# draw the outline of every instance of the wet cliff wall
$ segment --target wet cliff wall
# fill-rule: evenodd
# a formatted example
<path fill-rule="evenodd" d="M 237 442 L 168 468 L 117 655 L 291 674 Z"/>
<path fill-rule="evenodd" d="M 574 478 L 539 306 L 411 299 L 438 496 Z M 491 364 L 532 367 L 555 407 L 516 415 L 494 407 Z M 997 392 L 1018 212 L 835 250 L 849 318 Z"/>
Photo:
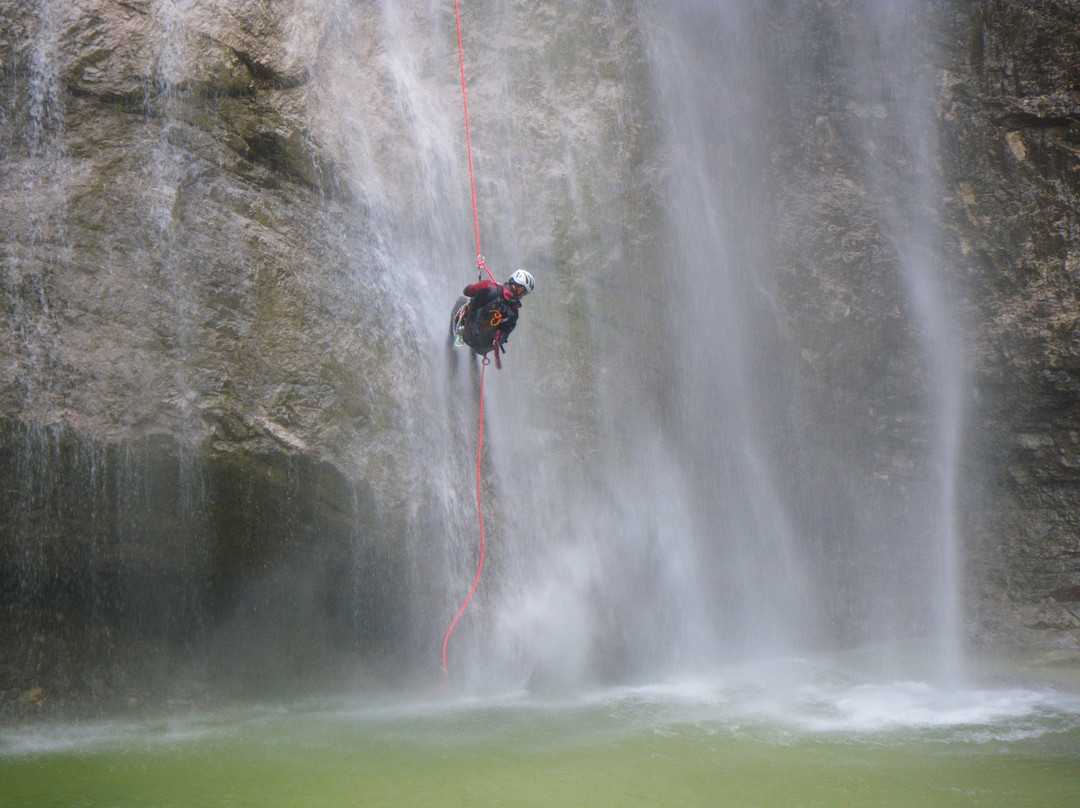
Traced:
<path fill-rule="evenodd" d="M 999 634 L 1074 650 L 1078 622 L 1077 437 L 1078 347 L 1076 283 L 1080 271 L 1077 222 L 1080 158 L 1080 69 L 1075 56 L 1080 40 L 1080 8 L 1073 2 L 981 2 L 957 6 L 941 98 L 943 171 L 950 185 L 943 206 L 951 230 L 952 258 L 968 279 L 973 333 L 973 414 L 971 475 L 985 486 L 967 511 L 972 577 L 970 600 L 984 627 L 995 627 Z"/>
<path fill-rule="evenodd" d="M 214 674 L 253 683 L 314 674 L 364 646 L 364 656 L 395 631 L 403 553 L 374 505 L 372 485 L 356 465 L 401 434 L 380 327 L 366 305 L 379 280 L 363 245 L 361 202 L 329 177 L 307 115 L 320 46 L 334 10 L 325 4 L 225 4 L 199 9 L 180 3 L 5 3 L 0 8 L 3 274 L 2 417 L 3 689 L 37 679 L 64 693 L 137 693 L 148 678 L 178 674 L 177 664 L 217 632 L 216 658 L 232 657 Z M 198 661 L 179 678 L 203 679 Z"/>
<path fill-rule="evenodd" d="M 186 3 L 36 3 L 0 0 L 0 312 L 0 419 L 3 682 L 8 692 L 49 676 L 69 691 L 127 694 L 143 686 L 149 657 L 173 673 L 177 657 L 249 683 L 337 669 L 399 671 L 429 636 L 406 628 L 434 618 L 409 583 L 425 579 L 406 540 L 439 504 L 423 498 L 424 459 L 410 444 L 426 410 L 414 407 L 427 322 L 459 278 L 406 291 L 374 234 L 392 208 L 424 210 L 411 185 L 421 169 L 393 98 L 386 11 L 347 3 L 222 3 L 209 9 Z M 915 25 L 925 35 L 920 75 L 933 74 L 941 186 L 933 206 L 960 306 L 970 380 L 960 517 L 970 638 L 983 642 L 1075 647 L 1080 576 L 1077 521 L 1076 340 L 1077 10 L 1071 2 L 926 2 Z M 767 16 L 757 31 L 763 46 L 816 58 L 817 67 L 776 88 L 766 139 L 775 155 L 770 202 L 778 222 L 771 257 L 786 274 L 777 296 L 802 361 L 799 382 L 813 393 L 819 435 L 867 473 L 866 497 L 923 480 L 926 438 L 912 391 L 896 384 L 919 362 L 889 235 L 876 224 L 861 132 L 888 111 L 846 99 L 860 66 L 844 59 L 847 3 L 770 3 L 805 38 L 771 42 Z M 519 176 L 540 227 L 523 227 L 526 255 L 546 256 L 551 306 L 530 339 L 559 349 L 536 366 L 554 386 L 586 392 L 550 416 L 571 424 L 582 462 L 595 424 L 577 409 L 606 369 L 590 359 L 602 338 L 586 329 L 576 302 L 610 280 L 602 333 L 633 342 L 643 302 L 617 280 L 626 263 L 642 274 L 662 259 L 665 235 L 657 213 L 665 173 L 637 9 L 627 4 L 600 15 L 539 3 L 505 16 L 493 51 L 519 49 L 514 137 L 530 157 L 487 176 Z M 477 115 L 503 101 L 499 61 L 479 59 L 474 77 Z M 669 380 L 661 357 L 638 364 L 644 408 L 662 409 Z M 335 90 L 366 98 L 362 138 L 334 122 Z M 562 119 L 551 96 L 579 101 L 579 115 Z M 445 8 L 437 40 L 456 60 Z M 831 616 L 848 627 L 860 621 L 839 599 Z M 421 302 L 388 309 L 386 294 Z M 846 561 L 827 565 L 841 586 Z M 443 88 L 456 101 L 453 69 Z M 582 337 L 568 351 L 559 334 Z M 503 109 L 484 122 L 497 130 Z"/>
<path fill-rule="evenodd" d="M 4 2 L 0 6 L 0 222 L 3 484 L 1 687 L 9 696 L 42 684 L 49 693 L 121 699 L 174 679 L 182 689 L 210 681 L 254 689 L 329 678 L 398 684 L 414 675 L 426 686 L 439 676 L 436 650 L 471 571 L 475 515 L 468 470 L 475 459 L 475 379 L 445 388 L 445 322 L 449 305 L 475 272 L 452 9 L 352 3 Z M 643 82 L 643 60 L 630 6 L 603 14 L 489 7 L 466 11 L 466 26 L 486 18 L 489 35 L 473 70 L 474 123 L 492 139 L 517 143 L 511 165 L 496 165 L 479 176 L 481 201 L 489 199 L 487 240 L 507 264 L 514 255 L 497 248 L 509 230 L 531 269 L 545 276 L 550 313 L 536 320 L 531 342 L 540 346 L 584 333 L 574 292 L 587 295 L 616 262 L 594 233 L 606 228 L 646 246 L 653 237 L 634 220 L 649 210 L 646 113 L 629 102 Z M 568 403 L 549 416 L 576 437 L 572 450 L 590 451 L 584 404 L 590 366 L 581 360 L 567 371 L 561 343 L 539 361 Z M 514 196 L 526 196 L 530 224 L 515 224 L 502 200 L 512 175 Z M 553 101 L 581 97 L 590 105 L 573 120 L 560 120 Z M 604 206 L 619 194 L 639 201 L 625 222 Z M 514 82 L 528 93 L 505 95 L 507 53 Z"/>
<path fill-rule="evenodd" d="M 958 524 L 963 550 L 963 599 L 969 643 L 1045 647 L 1075 653 L 1078 626 L 1076 490 L 1077 356 L 1077 163 L 1078 8 L 1074 2 L 928 2 L 908 5 L 903 22 L 911 36 L 902 47 L 914 54 L 907 84 L 926 82 L 934 129 L 936 187 L 926 205 L 949 281 L 943 291 L 955 301 L 952 316 L 963 338 L 964 414 Z M 895 188 L 915 186 L 918 170 L 888 122 L 901 109 L 897 96 L 860 97 L 858 72 L 864 68 L 850 60 L 851 9 L 842 3 L 775 4 L 773 10 L 810 35 L 777 46 L 813 67 L 776 90 L 777 219 L 782 230 L 775 258 L 787 275 L 780 293 L 802 354 L 805 383 L 815 398 L 822 440 L 846 449 L 850 466 L 863 468 L 868 481 L 862 497 L 921 484 L 930 442 L 917 402 L 931 385 L 915 343 L 910 306 L 900 285 L 896 234 L 881 226 L 879 211 L 891 202 L 875 192 L 873 174 L 884 171 Z M 895 151 L 887 163 L 868 143 Z M 896 383 L 913 372 L 926 386 Z M 890 43 L 869 41 L 866 49 L 884 51 Z M 861 379 L 857 385 L 835 384 L 837 379 Z"/>

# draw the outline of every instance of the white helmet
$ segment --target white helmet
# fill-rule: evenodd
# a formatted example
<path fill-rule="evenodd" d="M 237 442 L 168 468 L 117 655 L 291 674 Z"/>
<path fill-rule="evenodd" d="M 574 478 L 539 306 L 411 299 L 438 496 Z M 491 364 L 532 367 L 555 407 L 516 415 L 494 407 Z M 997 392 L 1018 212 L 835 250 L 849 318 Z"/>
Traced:
<path fill-rule="evenodd" d="M 530 294 L 534 289 L 535 283 L 531 274 L 523 269 L 517 269 L 512 274 L 506 283 L 514 283 L 525 288 Z"/>

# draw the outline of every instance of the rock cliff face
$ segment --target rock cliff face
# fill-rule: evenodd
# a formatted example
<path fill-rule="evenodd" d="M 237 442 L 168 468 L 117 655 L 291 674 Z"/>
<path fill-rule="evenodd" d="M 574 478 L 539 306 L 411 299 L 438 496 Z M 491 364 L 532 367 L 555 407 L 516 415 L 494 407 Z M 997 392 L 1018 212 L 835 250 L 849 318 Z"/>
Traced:
<path fill-rule="evenodd" d="M 184 648 L 221 622 L 238 621 L 271 672 L 316 666 L 320 651 L 351 646 L 340 638 L 386 633 L 358 610 L 381 606 L 348 585 L 358 564 L 377 570 L 368 594 L 388 587 L 399 561 L 374 511 L 371 486 L 357 469 L 353 448 L 396 418 L 388 409 L 392 383 L 381 387 L 380 330 L 359 321 L 367 312 L 350 301 L 371 294 L 350 239 L 341 236 L 353 223 L 313 144 L 307 110 L 315 55 L 329 19 L 327 4 L 221 4 L 216 7 L 137 2 L 5 3 L 0 7 L 2 173 L 3 423 L 3 585 L 5 688 L 64 668 L 64 660 L 99 658 L 114 672 L 142 667 L 130 664 L 158 642 Z M 65 686 L 88 688 L 80 673 Z"/>
<path fill-rule="evenodd" d="M 0 688 L 10 694 L 36 680 L 63 692 L 110 698 L 174 676 L 259 687 L 347 671 L 347 678 L 400 677 L 422 647 L 427 666 L 460 594 L 439 584 L 469 579 L 468 556 L 447 565 L 447 537 L 474 533 L 467 474 L 475 424 L 470 405 L 452 442 L 438 432 L 449 408 L 441 384 L 447 308 L 475 269 L 445 254 L 469 256 L 472 244 L 439 231 L 438 219 L 450 219 L 455 236 L 470 233 L 455 40 L 451 18 L 343 2 L 4 2 L 0 3 L 0 212 L 4 336 L 0 337 L 0 456 L 6 482 L 0 495 L 3 659 Z M 536 219 L 519 246 L 547 276 L 549 299 L 567 301 L 570 282 L 585 290 L 601 281 L 558 277 L 558 266 L 598 256 L 582 216 L 601 216 L 600 199 L 569 209 L 569 168 L 544 156 L 582 143 L 583 161 L 607 160 L 607 143 L 619 142 L 621 154 L 599 181 L 637 193 L 641 184 L 641 113 L 624 112 L 642 61 L 628 11 L 602 18 L 538 8 L 540 36 L 515 42 L 516 12 L 491 17 L 501 44 L 476 70 L 474 125 L 487 126 L 489 140 L 515 138 L 529 160 L 488 172 L 555 189 L 530 207 Z M 585 76 L 582 95 L 601 85 L 601 120 L 555 122 L 542 76 L 550 58 L 566 73 Z M 499 60 L 512 47 L 517 81 L 530 82 L 529 103 L 500 97 Z M 595 60 L 576 56 L 575 39 L 610 36 L 609 53 Z M 583 313 L 567 305 L 550 316 L 548 335 Z M 435 74 L 439 99 L 405 82 Z M 453 195 L 425 189 L 450 173 Z M 490 182 L 480 192 L 497 200 L 505 189 Z M 575 192 L 589 195 L 591 181 L 578 177 Z M 573 412 L 557 418 L 577 430 Z M 499 246 L 501 221 L 487 242 Z M 560 372 L 555 388 L 576 381 Z"/>
<path fill-rule="evenodd" d="M 928 212 L 936 222 L 966 347 L 965 394 L 970 402 L 964 430 L 959 526 L 963 541 L 965 603 L 972 641 L 1076 649 L 1078 634 L 1078 535 L 1076 523 L 1077 246 L 1078 112 L 1077 9 L 1069 2 L 926 2 L 911 25 L 923 48 L 907 81 L 931 80 L 940 183 Z M 842 427 L 828 438 L 844 446 L 849 426 L 861 436 L 852 463 L 887 485 L 917 485 L 925 470 L 927 436 L 917 414 L 916 391 L 895 384 L 920 363 L 896 270 L 895 239 L 875 223 L 873 173 L 878 158 L 857 133 L 895 113 L 896 99 L 883 98 L 879 109 L 851 102 L 860 66 L 845 58 L 851 16 L 839 2 L 815 5 L 787 4 L 779 13 L 797 17 L 810 38 L 795 44 L 819 68 L 799 76 L 782 96 L 784 113 L 798 120 L 795 140 L 779 136 L 777 149 L 785 176 L 777 210 L 787 232 L 780 238 L 780 262 L 790 274 L 782 293 L 824 414 L 831 411 Z M 913 165 L 901 159 L 891 166 L 897 188 L 915 182 Z M 835 379 L 863 378 L 860 386 L 835 385 Z"/>
<path fill-rule="evenodd" d="M 423 46 L 394 52 L 385 40 L 422 26 L 418 17 L 342 2 L 0 1 L 0 459 L 5 481 L 0 497 L 1 691 L 53 677 L 59 690 L 125 694 L 145 685 L 148 654 L 259 682 L 362 662 L 362 671 L 398 670 L 439 625 L 409 588 L 423 563 L 405 539 L 441 504 L 425 493 L 423 454 L 408 441 L 430 414 L 422 379 L 431 367 L 412 358 L 434 342 L 430 314 L 455 292 L 459 277 L 395 273 L 395 261 L 439 261 L 418 244 L 445 236 L 429 229 L 417 183 L 447 175 L 461 187 L 461 126 L 448 117 L 446 143 L 417 144 L 408 120 L 445 112 L 399 81 L 396 59 L 451 60 L 442 89 L 454 99 L 456 57 L 445 15 Z M 970 387 L 960 500 L 967 610 L 974 638 L 984 642 L 1076 646 L 1080 623 L 1080 438 L 1077 431 L 1080 132 L 1080 22 L 1072 2 L 928 2 L 924 66 L 935 78 L 941 187 L 932 209 L 962 308 Z M 665 171 L 638 14 L 631 8 L 598 15 L 542 3 L 503 15 L 488 56 L 476 57 L 472 101 L 491 139 L 521 140 L 520 165 L 489 165 L 486 177 L 517 177 L 531 221 L 520 225 L 521 255 L 546 262 L 551 308 L 530 339 L 552 351 L 532 369 L 555 385 L 586 391 L 553 418 L 583 436 L 597 431 L 587 397 L 605 370 L 588 362 L 601 337 L 579 327 L 589 316 L 628 336 L 643 304 L 619 286 L 616 269 L 647 275 L 665 239 L 657 213 Z M 783 275 L 778 301 L 791 328 L 824 440 L 850 449 L 850 462 L 893 487 L 918 483 L 927 460 L 912 394 L 895 386 L 921 360 L 895 274 L 895 247 L 868 214 L 874 192 L 862 132 L 880 113 L 842 97 L 860 68 L 842 59 L 846 3 L 772 5 L 806 38 L 784 44 L 820 66 L 777 91 L 771 115 L 777 233 L 770 253 Z M 668 380 L 659 359 L 641 366 L 644 407 L 662 401 Z M 606 311 L 582 312 L 577 301 L 610 281 Z M 378 235 L 389 220 L 401 252 L 388 257 Z M 500 77 L 513 70 L 518 94 L 500 92 Z M 468 231 L 467 202 L 447 202 Z M 858 622 L 839 603 L 832 618 Z M 405 623 L 432 624 L 405 637 Z M 343 89 L 363 103 L 345 109 Z M 757 33 L 769 48 L 767 20 Z"/>
<path fill-rule="evenodd" d="M 978 449 L 971 458 L 971 477 L 983 481 L 983 497 L 973 501 L 967 515 L 973 576 L 972 597 L 985 626 L 998 626 L 1004 615 L 1010 635 L 1076 647 L 1078 620 L 1077 442 L 1078 320 L 1076 282 L 1080 268 L 1077 222 L 1080 69 L 1073 55 L 1080 41 L 1076 4 L 1065 2 L 1015 3 L 979 2 L 952 18 L 956 37 L 942 95 L 943 166 L 951 187 L 943 205 L 952 235 L 953 258 L 968 278 L 974 346 L 972 360 L 976 411 L 971 428 Z"/>

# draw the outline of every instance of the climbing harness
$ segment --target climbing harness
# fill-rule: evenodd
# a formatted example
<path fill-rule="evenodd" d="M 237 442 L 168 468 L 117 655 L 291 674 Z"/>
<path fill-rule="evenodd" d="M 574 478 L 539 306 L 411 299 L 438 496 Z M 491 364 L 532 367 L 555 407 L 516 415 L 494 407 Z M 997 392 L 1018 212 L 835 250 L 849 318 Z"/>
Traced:
<path fill-rule="evenodd" d="M 484 380 L 486 368 L 490 361 L 488 357 L 484 355 L 481 366 L 479 398 L 479 417 L 476 470 L 476 496 L 479 530 L 479 556 L 475 575 L 468 593 L 446 631 L 442 645 L 443 688 L 447 684 L 449 677 L 447 658 L 447 649 L 452 632 L 468 606 L 479 584 L 484 561 L 485 547 L 481 494 L 481 481 L 483 424 Z M 477 209 L 466 86 L 464 58 L 459 0 L 455 0 L 454 5 L 458 42 L 461 83 L 472 207 L 476 248 L 478 280 L 482 278 L 482 272 L 486 272 L 491 280 L 495 282 L 494 276 L 488 268 L 481 253 Z M 455 343 L 460 339 L 460 335 L 455 335 Z M 496 346 L 496 365 L 499 365 Z"/>

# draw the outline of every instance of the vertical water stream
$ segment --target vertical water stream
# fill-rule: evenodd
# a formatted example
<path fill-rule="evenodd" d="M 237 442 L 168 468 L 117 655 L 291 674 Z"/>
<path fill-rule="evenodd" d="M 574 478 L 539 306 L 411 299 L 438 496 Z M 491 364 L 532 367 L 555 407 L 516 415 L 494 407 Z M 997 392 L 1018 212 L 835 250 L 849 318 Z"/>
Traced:
<path fill-rule="evenodd" d="M 960 470 L 967 386 L 962 322 L 955 299 L 959 284 L 952 280 L 941 249 L 937 205 L 943 195 L 936 172 L 939 152 L 934 107 L 935 83 L 941 76 L 933 68 L 925 30 L 920 29 L 920 4 L 877 2 L 870 8 L 870 35 L 861 42 L 857 62 L 867 83 L 861 88 L 865 100 L 884 104 L 887 115 L 887 135 L 868 127 L 865 137 L 869 150 L 879 156 L 869 185 L 881 198 L 897 200 L 883 214 L 885 225 L 896 237 L 898 259 L 910 303 L 910 313 L 919 336 L 923 369 L 923 404 L 928 425 L 928 486 L 913 506 L 912 524 L 925 543 L 916 550 L 923 561 L 914 573 L 927 582 L 931 617 L 928 632 L 942 677 L 954 682 L 962 675 L 961 538 L 958 521 Z"/>
<path fill-rule="evenodd" d="M 680 346 L 683 458 L 695 468 L 703 553 L 721 597 L 714 611 L 721 647 L 736 642 L 735 655 L 837 647 L 837 623 L 862 623 L 851 635 L 881 645 L 912 639 L 930 640 L 935 675 L 958 676 L 960 630 L 957 507 L 957 480 L 963 413 L 962 345 L 937 238 L 934 208 L 937 193 L 933 71 L 929 24 L 918 3 L 874 3 L 858 8 L 819 9 L 816 17 L 795 6 L 770 9 L 743 2 L 650 3 L 646 17 L 672 169 L 671 216 L 680 306 L 689 323 Z M 815 137 L 804 125 L 848 127 L 849 161 L 832 169 L 850 176 L 868 189 L 832 240 L 856 239 L 859 216 L 893 262 L 884 285 L 899 289 L 892 304 L 906 319 L 903 341 L 885 344 L 873 362 L 894 367 L 894 401 L 916 401 L 886 416 L 908 433 L 908 448 L 883 446 L 853 418 L 841 440 L 820 439 L 831 417 L 810 399 L 801 359 L 822 351 L 801 332 L 790 309 L 795 278 L 779 270 L 793 244 L 775 203 L 787 187 L 821 166 L 780 163 L 783 144 Z M 821 381 L 865 413 L 896 406 L 876 395 L 871 379 L 857 372 L 863 340 L 832 348 L 852 355 L 835 363 L 853 370 Z M 867 318 L 865 339 L 892 315 L 884 306 Z M 906 484 L 891 469 L 910 462 L 922 469 Z M 847 616 L 833 610 L 834 588 L 846 592 Z M 831 500 L 838 487 L 851 503 L 846 514 Z M 869 456 L 881 485 L 866 482 Z M 811 226 L 829 233 L 830 219 L 820 216 Z"/>

